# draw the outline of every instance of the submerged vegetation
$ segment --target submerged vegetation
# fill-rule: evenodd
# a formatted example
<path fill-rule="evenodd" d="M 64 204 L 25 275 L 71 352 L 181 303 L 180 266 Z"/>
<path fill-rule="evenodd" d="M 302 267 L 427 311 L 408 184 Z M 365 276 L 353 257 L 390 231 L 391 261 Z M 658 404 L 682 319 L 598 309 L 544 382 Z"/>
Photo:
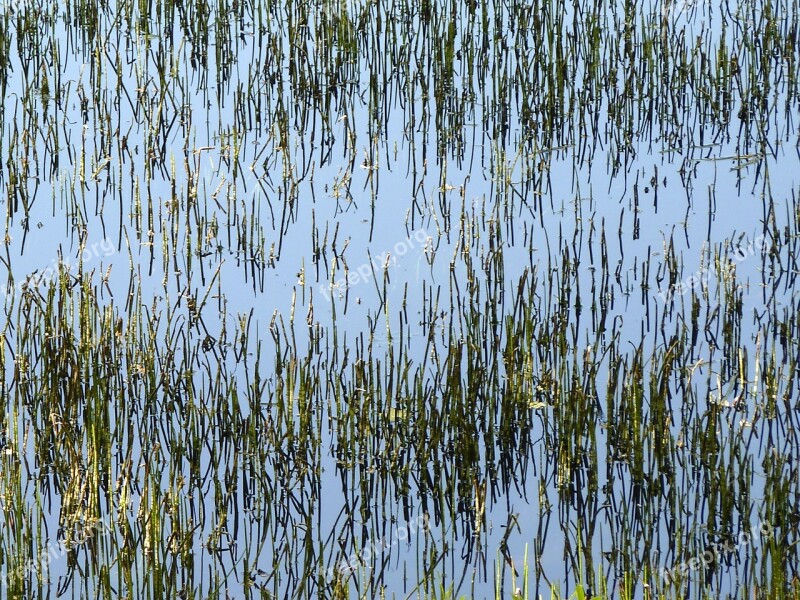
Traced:
<path fill-rule="evenodd" d="M 799 290 L 800 188 L 799 4 L 797 0 L 643 1 L 517 0 L 181 0 L 26 0 L 0 8 L 0 177 L 5 211 L 0 362 L 0 597 L 203 598 L 792 598 L 800 596 Z"/>

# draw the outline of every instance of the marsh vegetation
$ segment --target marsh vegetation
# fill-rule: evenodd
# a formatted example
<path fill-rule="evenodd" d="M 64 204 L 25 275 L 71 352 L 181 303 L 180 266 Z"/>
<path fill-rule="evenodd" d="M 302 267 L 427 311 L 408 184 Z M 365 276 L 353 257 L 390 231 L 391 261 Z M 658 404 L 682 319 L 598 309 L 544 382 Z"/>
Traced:
<path fill-rule="evenodd" d="M 800 151 L 798 78 L 800 6 L 796 0 L 611 1 L 565 0 L 136 0 L 26 0 L 0 8 L 0 183 L 4 213 L 0 333 L 0 598 L 589 598 L 795 598 L 800 592 L 799 331 Z"/>

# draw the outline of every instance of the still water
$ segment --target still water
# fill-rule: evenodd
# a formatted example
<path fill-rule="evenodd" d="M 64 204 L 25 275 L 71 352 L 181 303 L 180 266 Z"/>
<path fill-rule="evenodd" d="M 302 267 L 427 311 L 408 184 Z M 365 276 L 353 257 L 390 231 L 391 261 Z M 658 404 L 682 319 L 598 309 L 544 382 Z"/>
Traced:
<path fill-rule="evenodd" d="M 791 2 L 449 2 L 294 2 L 32 0 L 0 11 L 0 180 L 5 211 L 2 418 L 0 473 L 0 597 L 259 598 L 461 598 L 616 597 L 788 597 L 798 589 L 797 291 L 798 195 L 798 4 Z"/>

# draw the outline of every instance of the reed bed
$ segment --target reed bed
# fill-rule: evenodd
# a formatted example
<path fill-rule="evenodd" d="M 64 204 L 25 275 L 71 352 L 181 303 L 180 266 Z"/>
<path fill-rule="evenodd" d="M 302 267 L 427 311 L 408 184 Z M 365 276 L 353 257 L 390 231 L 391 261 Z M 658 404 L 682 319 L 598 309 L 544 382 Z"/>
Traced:
<path fill-rule="evenodd" d="M 5 210 L 0 368 L 0 599 L 53 596 L 148 598 L 794 598 L 800 596 L 798 437 L 798 295 L 795 288 L 800 220 L 797 129 L 800 8 L 796 0 L 695 2 L 475 1 L 70 0 L 64 3 L 30 0 L 0 8 L 0 176 Z"/>

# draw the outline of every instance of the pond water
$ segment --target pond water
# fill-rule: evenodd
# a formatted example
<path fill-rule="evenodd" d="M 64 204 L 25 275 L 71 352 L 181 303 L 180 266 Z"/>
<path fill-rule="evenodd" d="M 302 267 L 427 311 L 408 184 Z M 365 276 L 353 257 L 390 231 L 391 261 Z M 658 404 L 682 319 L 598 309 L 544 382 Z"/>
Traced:
<path fill-rule="evenodd" d="M 30 0 L 0 8 L 0 180 L 6 217 L 0 291 L 4 303 L 0 439 L 0 597 L 257 598 L 510 598 L 791 597 L 798 592 L 798 322 L 797 265 L 800 157 L 797 2 L 540 0 L 315 2 Z"/>

